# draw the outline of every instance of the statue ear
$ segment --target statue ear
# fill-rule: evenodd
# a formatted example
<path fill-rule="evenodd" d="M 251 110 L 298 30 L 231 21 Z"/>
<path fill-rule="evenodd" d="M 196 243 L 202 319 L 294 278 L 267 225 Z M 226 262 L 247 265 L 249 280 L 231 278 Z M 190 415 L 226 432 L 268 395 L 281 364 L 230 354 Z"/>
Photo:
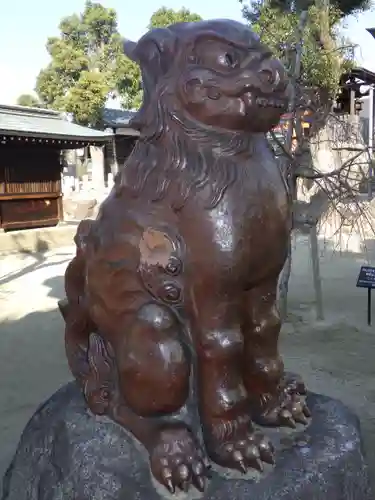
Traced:
<path fill-rule="evenodd" d="M 149 79 L 156 83 L 160 77 L 167 73 L 174 61 L 174 54 L 176 46 L 176 37 L 169 28 L 158 28 L 150 31 L 140 39 L 137 43 L 127 40 L 123 40 L 123 47 L 125 55 L 135 62 L 139 64 L 143 74 L 147 74 Z"/>
<path fill-rule="evenodd" d="M 142 75 L 143 102 L 141 107 L 137 114 L 131 120 L 130 125 L 137 130 L 146 130 L 150 119 L 149 107 L 155 92 L 155 88 L 162 77 L 166 75 L 175 62 L 177 43 L 177 38 L 169 28 L 158 28 L 150 31 L 146 34 L 136 43 L 128 41 L 123 42 L 124 51 L 126 55 L 140 66 Z"/>
<path fill-rule="evenodd" d="M 136 60 L 135 51 L 136 48 L 138 44 L 130 40 L 124 39 L 123 40 L 123 49 L 126 56 L 131 60 L 135 62 L 139 62 Z"/>

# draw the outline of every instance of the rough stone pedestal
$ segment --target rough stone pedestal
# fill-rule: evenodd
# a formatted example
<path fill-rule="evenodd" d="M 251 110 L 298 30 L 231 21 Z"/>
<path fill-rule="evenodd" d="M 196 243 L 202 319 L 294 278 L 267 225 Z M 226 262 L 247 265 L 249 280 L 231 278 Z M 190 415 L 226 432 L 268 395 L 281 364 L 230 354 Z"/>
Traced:
<path fill-rule="evenodd" d="M 2 500 L 158 500 L 160 497 L 152 485 L 146 456 L 121 428 L 107 419 L 93 417 L 87 409 L 76 383 L 71 383 L 61 389 L 36 412 L 24 431 L 14 459 L 5 476 Z M 267 477 L 256 482 L 250 480 L 224 479 L 214 471 L 203 499 L 211 500 L 373 500 L 369 485 L 367 469 L 363 457 L 358 419 L 339 402 L 319 395 L 310 394 L 309 404 L 313 414 L 313 421 L 307 430 L 276 436 L 274 430 L 272 437 L 274 441 L 278 441 L 277 464 Z M 186 498 L 185 494 L 179 494 L 177 498 Z"/>

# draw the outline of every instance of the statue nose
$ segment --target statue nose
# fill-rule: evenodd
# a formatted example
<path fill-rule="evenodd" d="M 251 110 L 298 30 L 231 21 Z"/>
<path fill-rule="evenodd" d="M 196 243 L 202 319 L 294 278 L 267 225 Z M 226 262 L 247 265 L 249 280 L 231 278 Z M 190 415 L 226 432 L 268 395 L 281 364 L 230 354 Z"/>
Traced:
<path fill-rule="evenodd" d="M 246 83 L 246 86 L 258 88 L 260 92 L 267 94 L 275 92 L 284 92 L 288 86 L 288 80 L 286 77 L 284 69 L 277 61 L 270 59 L 260 62 L 257 69 L 248 68 L 242 73 L 243 79 Z"/>
<path fill-rule="evenodd" d="M 273 85 L 278 86 L 280 82 L 284 79 L 284 71 L 283 67 L 280 62 L 272 57 L 264 59 L 260 62 L 259 72 L 262 76 L 268 83 L 272 83 Z"/>
<path fill-rule="evenodd" d="M 275 61 L 271 60 L 262 64 L 258 74 L 260 81 L 269 89 L 273 91 L 283 91 L 287 88 L 288 84 L 288 79 L 286 78 L 285 71 L 282 66 Z"/>
<path fill-rule="evenodd" d="M 275 86 L 276 88 L 280 82 L 281 78 L 279 72 L 276 70 L 272 71 L 271 69 L 267 68 L 265 69 L 261 69 L 259 73 L 259 76 L 260 80 L 266 84 L 271 84 Z"/>

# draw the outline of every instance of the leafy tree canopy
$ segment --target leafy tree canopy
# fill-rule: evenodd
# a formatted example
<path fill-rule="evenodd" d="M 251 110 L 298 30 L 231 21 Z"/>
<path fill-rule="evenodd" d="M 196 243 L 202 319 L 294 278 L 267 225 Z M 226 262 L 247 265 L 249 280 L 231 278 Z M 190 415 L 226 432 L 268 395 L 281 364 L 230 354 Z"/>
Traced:
<path fill-rule="evenodd" d="M 142 98 L 140 72 L 138 65 L 128 59 L 123 52 L 121 37 L 117 25 L 117 15 L 114 9 L 104 7 L 99 3 L 87 0 L 83 12 L 63 18 L 59 25 L 60 36 L 48 38 L 46 47 L 51 59 L 50 64 L 39 72 L 36 84 L 36 92 L 44 105 L 73 114 L 76 122 L 84 125 L 95 126 L 99 124 L 102 111 L 109 96 L 119 96 L 124 109 L 138 108 Z M 199 16 L 182 7 L 179 11 L 162 7 L 151 16 L 148 28 L 164 27 L 175 22 L 192 22 L 200 20 Z"/>
<path fill-rule="evenodd" d="M 244 16 L 259 34 L 263 42 L 270 47 L 277 56 L 282 59 L 287 68 L 292 69 L 294 58 L 298 23 L 300 14 L 303 9 L 308 9 L 307 22 L 303 33 L 300 83 L 305 86 L 319 88 L 325 91 L 329 97 L 333 97 L 337 91 L 340 77 L 342 73 L 353 65 L 353 46 L 341 36 L 339 28 L 340 22 L 344 15 L 342 11 L 331 3 L 329 8 L 319 0 L 312 4 L 309 0 L 301 0 L 294 2 L 287 0 L 255 0 L 248 4 L 244 4 L 243 11 Z M 356 12 L 359 7 L 359 0 L 355 0 L 351 7 L 346 3 L 346 12 Z M 362 8 L 366 8 L 366 1 L 361 3 Z"/>
<path fill-rule="evenodd" d="M 371 6 L 371 0 L 331 0 L 327 3 L 338 13 L 340 17 L 343 17 L 361 12 L 368 10 Z M 270 7 L 278 8 L 286 12 L 299 11 L 307 9 L 316 3 L 314 0 L 270 0 Z"/>
<path fill-rule="evenodd" d="M 151 17 L 148 27 L 148 29 L 166 27 L 170 25 L 175 23 L 186 22 L 197 22 L 203 19 L 197 14 L 191 12 L 183 6 L 180 10 L 169 9 L 163 6 L 154 13 Z"/>
<path fill-rule="evenodd" d="M 41 107 L 41 104 L 37 97 L 31 94 L 22 94 L 18 97 L 17 102 L 17 104 L 21 106 L 30 107 Z"/>
<path fill-rule="evenodd" d="M 99 3 L 88 0 L 82 13 L 73 15 L 63 18 L 59 25 L 60 36 L 49 38 L 46 46 L 51 58 L 50 64 L 39 73 L 36 84 L 36 91 L 41 100 L 48 106 L 63 111 L 73 113 L 77 123 L 94 126 L 100 121 L 101 113 L 109 96 L 119 95 L 125 106 L 131 108 L 137 105 L 140 97 L 139 72 L 137 65 L 128 59 L 123 53 L 121 37 L 117 27 L 117 15 L 114 9 L 104 7 Z"/>

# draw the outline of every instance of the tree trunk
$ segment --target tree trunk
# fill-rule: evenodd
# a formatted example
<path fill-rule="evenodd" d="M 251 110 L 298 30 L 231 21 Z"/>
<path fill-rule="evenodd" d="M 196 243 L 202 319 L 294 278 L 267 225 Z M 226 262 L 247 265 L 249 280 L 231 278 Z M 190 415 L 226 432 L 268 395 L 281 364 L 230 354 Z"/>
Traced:
<path fill-rule="evenodd" d="M 289 110 L 292 116 L 289 122 L 285 147 L 288 153 L 291 153 L 292 147 L 293 131 L 295 124 L 296 108 L 297 100 L 296 89 L 300 75 L 301 69 L 302 45 L 304 31 L 308 17 L 308 11 L 302 11 L 299 22 L 296 35 L 296 45 L 294 67 L 292 82 L 292 93 L 289 106 Z M 288 286 L 291 272 L 292 260 L 292 247 L 290 238 L 287 258 L 279 280 L 279 298 L 281 319 L 285 320 L 287 313 Z M 289 166 L 290 158 L 285 157 L 285 162 L 283 166 L 283 170 L 288 184 L 289 192 L 292 201 L 294 201 L 296 194 L 296 190 L 295 177 L 292 170 Z"/>

